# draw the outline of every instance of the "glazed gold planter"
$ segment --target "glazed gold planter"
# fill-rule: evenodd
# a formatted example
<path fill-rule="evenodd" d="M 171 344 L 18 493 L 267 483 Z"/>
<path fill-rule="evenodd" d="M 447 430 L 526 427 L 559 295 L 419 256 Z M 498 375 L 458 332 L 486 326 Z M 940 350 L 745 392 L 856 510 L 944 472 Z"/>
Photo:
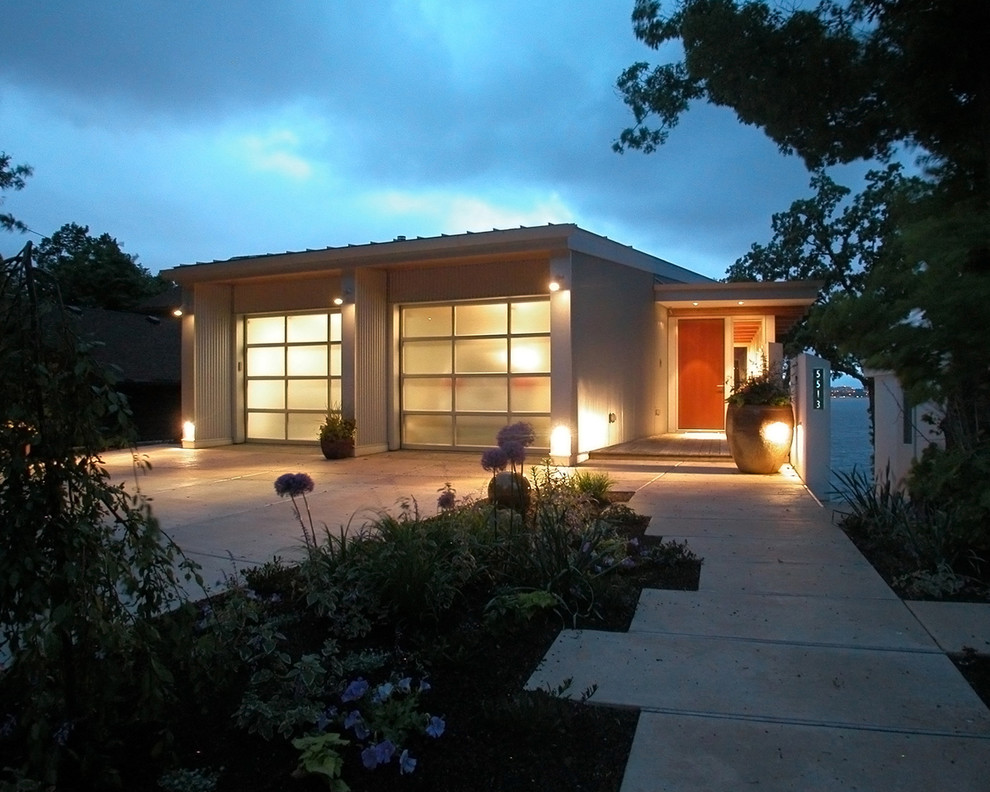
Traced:
<path fill-rule="evenodd" d="M 794 424 L 793 410 L 790 405 L 780 406 L 758 405 L 738 405 L 729 403 L 726 415 L 726 436 L 729 449 L 734 461 L 741 472 L 755 474 L 771 474 L 779 472 L 781 466 L 788 461 Z"/>

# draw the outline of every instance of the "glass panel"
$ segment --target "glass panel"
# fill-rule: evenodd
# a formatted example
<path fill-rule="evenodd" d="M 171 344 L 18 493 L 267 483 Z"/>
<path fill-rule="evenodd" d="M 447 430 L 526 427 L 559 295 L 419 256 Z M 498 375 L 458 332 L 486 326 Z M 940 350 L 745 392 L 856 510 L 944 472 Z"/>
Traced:
<path fill-rule="evenodd" d="M 550 333 L 550 301 L 527 301 L 529 302 L 512 303 L 510 307 L 511 330 L 512 334 L 531 333 Z"/>
<path fill-rule="evenodd" d="M 550 372 L 550 340 L 547 336 L 537 338 L 512 338 L 511 347 L 512 360 L 511 371 L 515 373 Z"/>
<path fill-rule="evenodd" d="M 448 412 L 452 410 L 451 382 L 450 378 L 430 378 L 428 379 L 405 379 L 403 383 L 402 398 L 404 410 L 423 411 L 444 411 Z"/>
<path fill-rule="evenodd" d="M 287 317 L 287 342 L 325 342 L 328 337 L 328 314 L 311 314 L 309 315 L 291 315 Z"/>
<path fill-rule="evenodd" d="M 522 420 L 532 425 L 534 429 L 535 437 L 534 443 L 527 451 L 527 464 L 531 463 L 536 464 L 538 460 L 538 456 L 535 452 L 547 450 L 550 446 L 551 420 L 549 416 L 530 416 L 523 415 L 519 416 L 513 416 L 512 421 Z"/>
<path fill-rule="evenodd" d="M 403 309 L 403 338 L 438 336 L 450 336 L 452 331 L 451 306 L 430 306 L 426 307 L 408 307 Z"/>
<path fill-rule="evenodd" d="M 456 411 L 489 412 L 500 412 L 504 414 L 508 410 L 507 395 L 507 383 L 505 377 L 476 377 L 472 378 L 457 378 L 455 389 Z"/>
<path fill-rule="evenodd" d="M 468 304 L 455 306 L 455 335 L 461 336 L 470 335 L 503 335 L 507 333 L 507 306 L 503 303 L 496 304 Z"/>
<path fill-rule="evenodd" d="M 450 341 L 444 340 L 426 341 L 406 342 L 403 346 L 403 373 L 410 374 L 448 374 L 452 372 L 451 365 L 451 346 Z"/>
<path fill-rule="evenodd" d="M 406 415 L 403 419 L 403 443 L 421 445 L 437 445 L 450 446 L 452 442 L 452 420 L 450 416 L 430 415 Z"/>
<path fill-rule="evenodd" d="M 274 381 L 270 380 L 249 380 L 247 384 L 246 405 L 248 409 L 285 409 L 285 380 Z"/>
<path fill-rule="evenodd" d="M 262 439 L 285 440 L 285 418 L 284 413 L 269 413 L 249 412 L 247 416 L 247 437 L 254 439 Z"/>
<path fill-rule="evenodd" d="M 334 376 L 341 376 L 341 371 L 342 360 L 341 353 L 341 346 L 339 343 L 330 345 L 330 374 Z"/>
<path fill-rule="evenodd" d="M 290 413 L 288 416 L 288 440 L 316 440 L 319 435 L 319 427 L 323 420 L 324 416 L 318 414 L 296 413 Z"/>
<path fill-rule="evenodd" d="M 287 375 L 292 376 L 328 376 L 328 347 L 324 344 L 298 347 L 288 347 L 286 352 L 287 360 Z"/>
<path fill-rule="evenodd" d="M 340 405 L 342 400 L 342 392 L 341 381 L 338 379 L 330 379 L 330 405 Z"/>
<path fill-rule="evenodd" d="M 248 349 L 246 358 L 247 372 L 248 376 L 285 376 L 285 347 L 259 347 Z"/>
<path fill-rule="evenodd" d="M 550 377 L 515 377 L 510 380 L 511 407 L 513 412 L 529 412 L 550 413 Z"/>
<path fill-rule="evenodd" d="M 288 380 L 287 385 L 287 408 L 292 409 L 317 410 L 326 411 L 328 407 L 328 384 L 326 379 L 314 379 L 310 380 Z"/>
<path fill-rule="evenodd" d="M 246 344 L 281 343 L 285 342 L 285 321 L 283 316 L 275 316 L 271 317 L 250 317 L 246 319 L 245 332 Z"/>
<path fill-rule="evenodd" d="M 498 416 L 478 416 L 458 415 L 456 419 L 455 444 L 461 446 L 494 446 L 497 432 L 508 424 L 505 415 Z"/>
<path fill-rule="evenodd" d="M 459 373 L 501 373 L 507 371 L 506 338 L 496 339 L 471 339 L 455 341 L 455 371 Z"/>
<path fill-rule="evenodd" d="M 334 312 L 329 315 L 330 325 L 329 340 L 333 342 L 340 342 L 342 339 L 342 321 L 340 312 Z"/>

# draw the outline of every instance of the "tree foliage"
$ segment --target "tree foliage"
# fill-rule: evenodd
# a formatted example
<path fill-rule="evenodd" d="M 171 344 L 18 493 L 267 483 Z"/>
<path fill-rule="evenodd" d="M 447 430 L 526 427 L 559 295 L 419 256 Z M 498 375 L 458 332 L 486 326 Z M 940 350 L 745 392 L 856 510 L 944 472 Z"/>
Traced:
<path fill-rule="evenodd" d="M 11 156 L 4 152 L 0 151 L 0 192 L 7 190 L 20 190 L 25 186 L 26 180 L 32 173 L 32 169 L 25 165 L 11 165 Z M 16 219 L 10 213 L 0 213 L 0 228 L 11 231 L 13 230 L 26 231 L 27 227 L 24 223 Z M 0 206 L 4 199 L 0 196 Z"/>
<path fill-rule="evenodd" d="M 40 243 L 37 252 L 38 266 L 55 276 L 64 303 L 84 307 L 99 307 L 112 310 L 126 310 L 134 307 L 143 300 L 160 293 L 170 284 L 159 276 L 155 276 L 137 263 L 137 257 L 123 252 L 117 240 L 106 233 L 94 238 L 89 233 L 89 227 L 69 222 Z"/>
<path fill-rule="evenodd" d="M 732 281 L 813 280 L 822 284 L 818 299 L 807 315 L 791 330 L 787 344 L 790 354 L 809 349 L 830 361 L 833 371 L 852 376 L 867 384 L 869 379 L 862 374 L 860 357 L 848 349 L 849 334 L 845 328 L 836 326 L 827 316 L 837 295 L 853 298 L 862 295 L 871 270 L 889 251 L 897 232 L 891 210 L 894 199 L 911 185 L 920 188 L 919 180 L 903 178 L 900 165 L 889 165 L 886 169 L 869 171 L 863 191 L 852 197 L 850 189 L 836 183 L 823 168 L 815 171 L 811 179 L 812 196 L 794 201 L 788 211 L 774 214 L 772 218 L 773 237 L 767 245 L 754 243 L 749 251 L 728 268 L 727 279 Z"/>
<path fill-rule="evenodd" d="M 48 788 L 91 788 L 113 775 L 100 763 L 105 747 L 124 737 L 127 727 L 159 710 L 168 696 L 172 676 L 160 659 L 164 637 L 156 617 L 180 597 L 181 573 L 195 573 L 161 530 L 144 499 L 111 482 L 99 459 L 100 451 L 128 435 L 128 408 L 106 371 L 93 360 L 61 303 L 53 279 L 31 268 L 31 244 L 18 256 L 3 262 L 0 278 L 0 399 L 5 410 L 0 431 L 0 668 L 0 717 L 3 721 L 2 753 L 8 760 L 14 745 L 20 749 L 22 764 L 13 771 Z"/>
<path fill-rule="evenodd" d="M 990 4 L 961 0 L 823 0 L 811 9 L 785 9 L 761 0 L 741 3 L 731 0 L 681 0 L 669 15 L 662 14 L 662 0 L 636 0 L 632 17 L 635 35 L 654 50 L 678 41 L 683 45 L 684 60 L 653 67 L 642 61 L 624 70 L 617 83 L 636 122 L 621 134 L 616 149 L 639 148 L 649 152 L 661 144 L 694 99 L 732 108 L 743 123 L 759 126 L 783 151 L 800 155 L 811 168 L 860 159 L 885 158 L 902 144 L 917 145 L 937 160 L 986 181 L 990 65 L 984 55 L 990 48 Z M 660 123 L 650 127 L 651 115 Z"/>

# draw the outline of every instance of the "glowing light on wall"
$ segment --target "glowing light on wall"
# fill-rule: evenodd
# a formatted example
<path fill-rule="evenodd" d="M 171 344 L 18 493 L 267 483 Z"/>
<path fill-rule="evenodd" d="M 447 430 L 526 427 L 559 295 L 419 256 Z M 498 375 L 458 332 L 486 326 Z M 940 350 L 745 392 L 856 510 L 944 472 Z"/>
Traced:
<path fill-rule="evenodd" d="M 558 425 L 552 429 L 550 437 L 550 454 L 554 457 L 562 457 L 569 458 L 571 453 L 571 433 L 569 428 L 564 425 Z"/>
<path fill-rule="evenodd" d="M 760 430 L 761 436 L 765 441 L 778 447 L 785 446 L 789 448 L 791 439 L 791 427 L 785 423 L 778 421 L 763 425 Z"/>
<path fill-rule="evenodd" d="M 191 421 L 185 421 L 182 426 L 183 431 L 181 440 L 184 442 L 195 442 L 195 424 Z"/>

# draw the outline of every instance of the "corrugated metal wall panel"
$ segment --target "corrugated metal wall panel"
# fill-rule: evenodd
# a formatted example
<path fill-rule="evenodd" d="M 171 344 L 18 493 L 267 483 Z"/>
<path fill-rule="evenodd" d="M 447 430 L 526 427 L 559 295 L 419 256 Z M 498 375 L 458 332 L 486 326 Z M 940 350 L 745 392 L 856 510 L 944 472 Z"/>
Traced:
<path fill-rule="evenodd" d="M 389 420 L 390 347 L 388 290 L 386 273 L 378 271 L 360 271 L 355 274 L 355 286 L 358 309 L 356 316 L 358 346 L 356 350 L 355 370 L 356 418 L 358 425 L 358 444 L 363 445 L 386 445 Z"/>
<path fill-rule="evenodd" d="M 241 283 L 234 286 L 233 309 L 234 314 L 263 313 L 277 313 L 295 311 L 331 309 L 333 298 L 342 295 L 341 277 L 335 276 L 280 281 L 276 282 L 268 281 Z"/>
<path fill-rule="evenodd" d="M 234 344 L 232 306 L 232 287 L 225 285 L 197 285 L 195 289 L 195 329 L 196 335 L 194 373 L 196 384 L 195 388 L 196 442 L 222 441 L 231 442 L 233 432 L 232 409 L 233 398 L 232 381 L 234 370 Z"/>
<path fill-rule="evenodd" d="M 389 292 L 393 303 L 423 302 L 490 298 L 546 294 L 549 277 L 549 259 L 533 259 L 531 260 L 429 268 L 423 269 L 401 269 L 392 271 L 389 276 Z"/>

